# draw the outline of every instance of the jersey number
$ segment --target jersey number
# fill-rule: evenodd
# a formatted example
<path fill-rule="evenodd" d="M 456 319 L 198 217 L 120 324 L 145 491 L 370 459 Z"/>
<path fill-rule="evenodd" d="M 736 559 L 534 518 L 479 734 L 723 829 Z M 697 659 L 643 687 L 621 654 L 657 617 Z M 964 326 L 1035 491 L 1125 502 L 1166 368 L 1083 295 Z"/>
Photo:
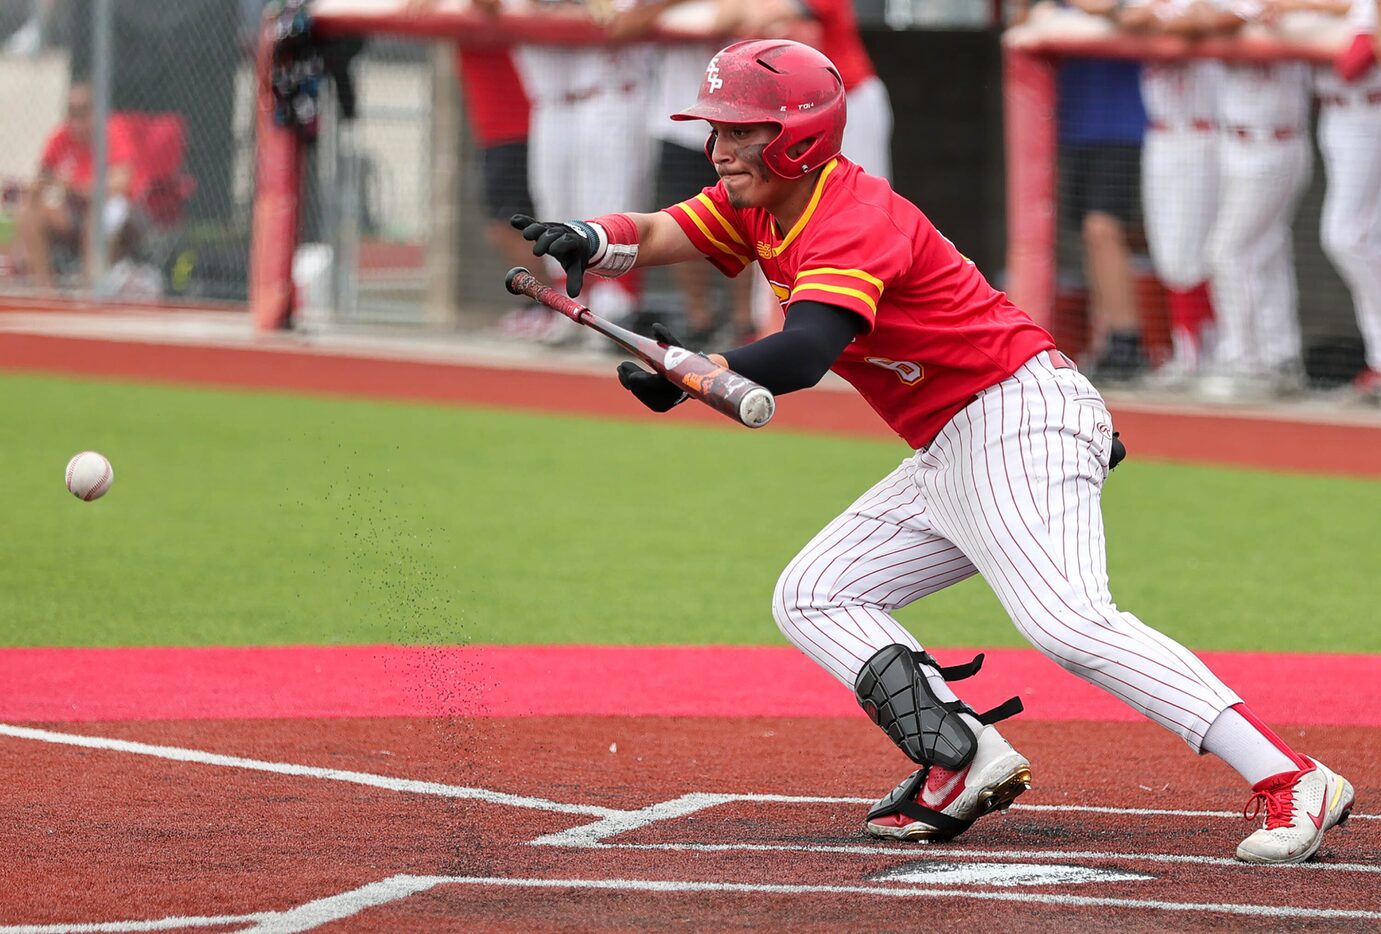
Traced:
<path fill-rule="evenodd" d="M 884 369 L 893 371 L 903 383 L 912 387 L 924 378 L 924 370 L 921 364 L 911 361 L 897 361 L 879 357 L 865 357 L 866 362 Z"/>

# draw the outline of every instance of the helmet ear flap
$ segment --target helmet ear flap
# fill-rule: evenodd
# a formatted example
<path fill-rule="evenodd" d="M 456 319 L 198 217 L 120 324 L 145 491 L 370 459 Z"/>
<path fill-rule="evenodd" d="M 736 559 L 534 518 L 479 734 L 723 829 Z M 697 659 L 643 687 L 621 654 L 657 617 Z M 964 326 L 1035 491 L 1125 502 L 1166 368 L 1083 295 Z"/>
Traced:
<path fill-rule="evenodd" d="M 717 129 L 711 129 L 704 147 L 704 151 L 707 158 L 712 164 L 714 160 L 713 151 L 717 139 L 718 133 Z"/>

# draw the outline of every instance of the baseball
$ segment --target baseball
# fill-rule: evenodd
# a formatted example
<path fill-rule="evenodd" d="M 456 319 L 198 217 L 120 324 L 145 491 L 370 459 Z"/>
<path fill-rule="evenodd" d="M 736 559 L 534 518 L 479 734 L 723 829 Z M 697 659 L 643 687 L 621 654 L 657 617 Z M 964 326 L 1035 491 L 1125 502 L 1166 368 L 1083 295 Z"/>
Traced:
<path fill-rule="evenodd" d="M 65 476 L 67 488 L 75 496 L 85 501 L 97 500 L 108 491 L 113 482 L 113 469 L 107 458 L 97 452 L 84 451 L 71 458 L 66 467 Z"/>

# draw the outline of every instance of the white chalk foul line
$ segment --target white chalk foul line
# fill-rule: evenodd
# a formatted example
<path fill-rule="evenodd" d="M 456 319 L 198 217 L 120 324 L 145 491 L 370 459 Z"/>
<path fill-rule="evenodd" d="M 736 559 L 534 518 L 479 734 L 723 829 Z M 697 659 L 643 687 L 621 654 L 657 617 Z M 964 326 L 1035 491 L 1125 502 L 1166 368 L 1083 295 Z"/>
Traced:
<path fill-rule="evenodd" d="M 1167 816 L 1186 817 L 1241 818 L 1241 812 L 1233 811 L 1145 808 L 1081 805 L 1029 804 L 1017 801 L 1011 808 L 1012 812 L 1096 813 L 1131 816 Z M 877 798 L 830 796 L 795 796 L 775 794 L 724 794 L 725 802 L 739 801 L 773 803 L 813 803 L 859 805 L 871 806 L 877 802 Z M 1354 812 L 1350 820 L 1381 820 L 1381 814 L 1361 814 Z"/>
<path fill-rule="evenodd" d="M 604 818 L 630 813 L 600 806 L 568 804 L 539 798 L 502 793 L 486 789 L 399 778 L 375 774 L 236 757 L 177 747 L 154 745 L 123 740 L 58 732 L 0 723 L 0 735 L 65 745 L 114 751 L 184 762 L 343 782 L 401 792 L 474 800 L 508 806 Z"/>
<path fill-rule="evenodd" d="M 287 934 L 308 930 L 321 925 L 350 918 L 363 910 L 403 899 L 432 888 L 445 878 L 404 875 L 394 876 L 353 890 L 316 900 L 286 911 L 272 913 L 262 919 L 257 926 L 245 930 L 244 934 Z"/>
<path fill-rule="evenodd" d="M 1269 918 L 1381 920 L 1381 912 L 1360 910 L 1222 903 L 1199 903 L 1035 893 L 966 890 L 898 885 L 811 885 L 636 879 L 533 878 L 401 875 L 272 916 L 261 922 L 254 932 L 304 931 L 315 925 L 343 919 L 351 905 L 358 905 L 357 911 L 443 885 L 463 885 L 542 889 L 576 889 L 673 894 L 688 893 L 714 893 L 764 895 L 846 894 L 898 898 L 928 898 L 1074 907 L 1109 907 L 1181 912 L 1210 913 Z"/>
<path fill-rule="evenodd" d="M 1145 862 L 1172 864 L 1194 864 L 1252 870 L 1256 867 L 1233 858 L 1185 854 L 1129 853 L 1110 851 L 1046 850 L 995 850 L 953 847 L 947 844 L 878 844 L 856 845 L 658 843 L 652 844 L 612 843 L 598 842 L 584 846 L 591 849 L 714 852 L 754 851 L 815 853 L 897 857 L 905 859 L 959 859 L 1043 861 L 1067 862 L 1072 860 Z M 1381 864 L 1309 862 L 1272 866 L 1272 871 L 1325 871 L 1381 874 Z"/>
<path fill-rule="evenodd" d="M 131 932 L 143 932 L 208 927 L 240 927 L 258 922 L 271 916 L 271 912 L 221 916 L 173 916 L 159 919 L 85 923 L 76 923 L 0 926 L 0 934 L 97 934 Z"/>

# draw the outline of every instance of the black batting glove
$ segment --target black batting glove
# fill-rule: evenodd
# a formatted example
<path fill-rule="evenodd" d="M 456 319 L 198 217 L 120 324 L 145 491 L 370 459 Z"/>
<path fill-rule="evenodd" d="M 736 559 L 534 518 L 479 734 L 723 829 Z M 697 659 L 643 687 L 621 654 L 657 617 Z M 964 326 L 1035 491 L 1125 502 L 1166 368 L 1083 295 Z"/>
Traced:
<path fill-rule="evenodd" d="M 1120 432 L 1113 431 L 1109 463 L 1109 472 L 1113 469 L 1126 458 L 1127 450 L 1124 444 L 1120 439 Z"/>
<path fill-rule="evenodd" d="M 688 393 L 659 374 L 645 370 L 631 360 L 620 364 L 617 370 L 620 383 L 652 411 L 660 413 L 668 411 L 688 398 Z M 655 322 L 652 326 L 653 336 L 660 342 L 669 346 L 682 347 L 683 343 L 661 324 Z"/>
<path fill-rule="evenodd" d="M 577 297 L 581 291 L 585 272 L 599 246 L 598 237 L 590 225 L 580 221 L 560 222 L 542 222 L 523 214 L 515 214 L 510 219 L 511 226 L 522 232 L 523 238 L 534 243 L 532 251 L 535 256 L 551 255 L 561 265 L 566 274 L 566 289 L 570 297 Z"/>

